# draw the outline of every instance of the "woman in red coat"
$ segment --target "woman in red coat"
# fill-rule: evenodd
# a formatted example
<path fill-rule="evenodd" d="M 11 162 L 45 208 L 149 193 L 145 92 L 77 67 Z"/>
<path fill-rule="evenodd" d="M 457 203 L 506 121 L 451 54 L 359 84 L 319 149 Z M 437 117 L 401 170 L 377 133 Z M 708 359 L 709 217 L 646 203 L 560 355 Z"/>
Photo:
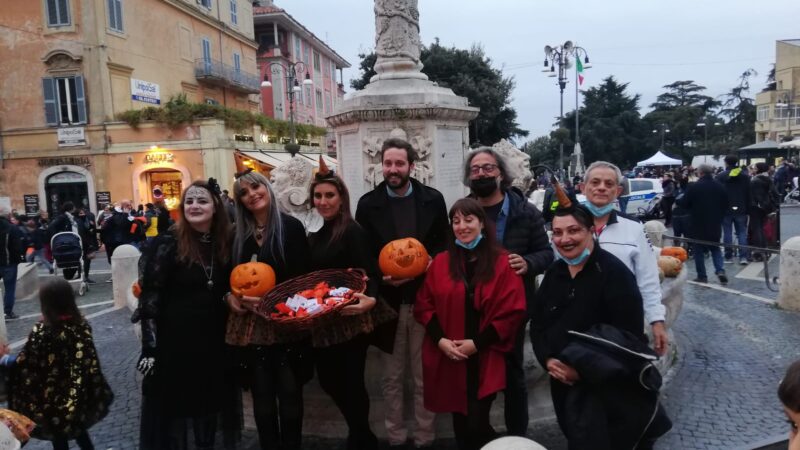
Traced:
<path fill-rule="evenodd" d="M 505 388 L 505 353 L 511 351 L 517 331 L 526 314 L 525 295 L 522 280 L 508 265 L 508 255 L 494 241 L 494 232 L 486 229 L 486 216 L 482 207 L 474 199 L 461 199 L 454 204 L 449 214 L 452 227 L 448 250 L 437 255 L 429 267 L 424 284 L 418 292 L 413 315 L 427 329 L 422 351 L 424 398 L 426 408 L 435 412 L 451 412 L 458 449 L 478 449 L 497 436 L 489 421 L 490 408 L 497 392 Z"/>

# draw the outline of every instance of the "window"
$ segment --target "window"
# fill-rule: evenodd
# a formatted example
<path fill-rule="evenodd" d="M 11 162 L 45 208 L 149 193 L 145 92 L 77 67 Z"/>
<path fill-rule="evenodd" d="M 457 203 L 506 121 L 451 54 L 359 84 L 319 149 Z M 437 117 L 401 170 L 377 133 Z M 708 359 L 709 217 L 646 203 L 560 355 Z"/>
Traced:
<path fill-rule="evenodd" d="M 46 125 L 53 126 L 86 123 L 86 104 L 84 90 L 84 81 L 82 76 L 75 76 L 71 77 L 49 78 L 42 78 L 45 113 Z"/>
<path fill-rule="evenodd" d="M 230 0 L 230 5 L 231 23 L 235 25 L 236 24 L 238 24 L 237 9 L 237 0 Z"/>
<path fill-rule="evenodd" d="M 785 119 L 790 117 L 790 112 L 789 108 L 787 104 L 781 104 L 780 107 L 777 103 L 775 106 L 775 118 L 780 119 Z"/>
<path fill-rule="evenodd" d="M 323 110 L 323 100 L 322 91 L 318 89 L 316 91 L 316 110 L 318 114 L 322 114 Z"/>
<path fill-rule="evenodd" d="M 639 180 L 632 179 L 630 182 L 630 193 L 632 194 L 635 192 L 646 191 L 653 190 L 653 185 L 651 181 L 643 180 Z"/>
<path fill-rule="evenodd" d="M 324 104 L 324 110 L 325 114 L 327 114 L 331 113 L 331 100 L 330 93 L 326 91 L 325 95 Z"/>
<path fill-rule="evenodd" d="M 336 66 L 334 62 L 331 62 L 330 66 L 331 76 L 331 81 L 332 79 L 335 84 L 336 80 Z"/>
<path fill-rule="evenodd" d="M 197 0 L 197 3 L 204 7 L 208 9 L 211 9 L 211 0 Z"/>
<path fill-rule="evenodd" d="M 240 63 L 241 59 L 239 54 L 237 53 L 233 53 L 233 63 L 235 72 L 240 73 L 241 71 L 241 65 Z"/>
<path fill-rule="evenodd" d="M 207 38 L 202 38 L 202 49 L 203 59 L 206 64 L 210 64 L 211 60 L 211 49 L 210 40 Z"/>
<path fill-rule="evenodd" d="M 770 107 L 769 105 L 760 105 L 757 109 L 757 121 L 764 121 L 768 120 Z"/>
<path fill-rule="evenodd" d="M 315 51 L 313 54 L 313 58 L 314 70 L 316 71 L 320 71 L 321 69 L 321 64 L 320 57 L 319 53 Z"/>
<path fill-rule="evenodd" d="M 295 36 L 295 49 L 294 58 L 295 62 L 300 60 L 301 54 L 301 41 L 299 37 Z"/>
<path fill-rule="evenodd" d="M 311 87 L 307 86 L 305 86 L 305 104 L 310 107 L 312 104 L 312 92 Z"/>
<path fill-rule="evenodd" d="M 122 0 L 107 0 L 107 5 L 109 21 L 109 28 L 115 31 L 122 32 L 124 31 L 124 28 L 122 18 Z"/>
<path fill-rule="evenodd" d="M 48 26 L 53 27 L 66 26 L 70 25 L 69 6 L 69 0 L 46 0 L 46 9 Z"/>
<path fill-rule="evenodd" d="M 306 43 L 303 47 L 303 60 L 307 68 L 310 64 L 310 48 L 308 44 Z"/>
<path fill-rule="evenodd" d="M 269 49 L 275 47 L 275 42 L 274 33 L 270 30 L 259 35 L 259 46 L 261 51 Z"/>

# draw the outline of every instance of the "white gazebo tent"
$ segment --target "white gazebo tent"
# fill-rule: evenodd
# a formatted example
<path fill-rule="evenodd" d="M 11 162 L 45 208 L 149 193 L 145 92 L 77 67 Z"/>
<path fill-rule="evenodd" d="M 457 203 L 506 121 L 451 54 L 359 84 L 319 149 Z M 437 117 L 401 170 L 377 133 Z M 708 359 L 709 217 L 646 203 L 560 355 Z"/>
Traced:
<path fill-rule="evenodd" d="M 794 140 L 780 143 L 777 147 L 780 149 L 800 149 L 800 138 L 795 138 Z"/>
<path fill-rule="evenodd" d="M 645 160 L 638 162 L 638 166 L 681 166 L 683 162 L 679 159 L 672 158 L 657 150 L 656 154 Z"/>

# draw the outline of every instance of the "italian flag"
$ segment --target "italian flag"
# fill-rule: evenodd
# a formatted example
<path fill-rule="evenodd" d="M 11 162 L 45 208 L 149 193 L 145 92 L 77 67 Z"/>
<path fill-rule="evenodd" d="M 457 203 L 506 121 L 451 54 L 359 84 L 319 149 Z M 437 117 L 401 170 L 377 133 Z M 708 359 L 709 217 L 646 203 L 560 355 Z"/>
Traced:
<path fill-rule="evenodd" d="M 578 75 L 579 86 L 580 84 L 581 86 L 584 80 L 583 72 L 584 70 L 583 65 L 579 57 L 577 55 L 576 58 L 576 68 Z"/>

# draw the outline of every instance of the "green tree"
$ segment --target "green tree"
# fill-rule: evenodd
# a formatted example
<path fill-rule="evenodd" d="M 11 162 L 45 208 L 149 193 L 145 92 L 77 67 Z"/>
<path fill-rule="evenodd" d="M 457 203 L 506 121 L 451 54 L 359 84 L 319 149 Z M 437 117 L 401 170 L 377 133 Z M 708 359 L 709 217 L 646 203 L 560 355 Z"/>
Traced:
<path fill-rule="evenodd" d="M 640 96 L 627 93 L 628 83 L 620 83 L 612 76 L 608 76 L 597 86 L 583 91 L 583 105 L 580 109 L 580 125 L 579 134 L 582 149 L 586 163 L 598 160 L 610 161 L 622 167 L 633 167 L 636 162 L 650 156 L 654 150 L 649 141 L 649 128 L 640 116 L 639 107 Z M 569 133 L 569 138 L 565 142 L 565 153 L 571 153 L 575 139 L 575 112 L 571 111 L 565 115 L 563 126 Z"/>
<path fill-rule="evenodd" d="M 486 56 L 481 46 L 474 45 L 468 50 L 442 46 L 437 38 L 431 45 L 423 48 L 421 53 L 422 71 L 433 81 L 444 87 L 452 89 L 455 94 L 467 98 L 471 106 L 480 108 L 479 114 L 469 128 L 470 143 L 481 142 L 490 145 L 502 139 L 512 139 L 527 136 L 529 131 L 519 128 L 516 110 L 510 106 L 511 96 L 515 83 L 513 77 L 504 77 L 501 71 L 492 67 L 490 58 Z M 375 53 L 361 54 L 360 78 L 351 80 L 351 87 L 356 90 L 363 89 L 375 73 L 373 69 L 376 58 Z"/>
<path fill-rule="evenodd" d="M 753 98 L 749 96 L 750 85 L 749 81 L 751 77 L 758 75 L 754 69 L 747 69 L 739 78 L 739 84 L 722 96 L 722 108 L 719 113 L 728 119 L 725 128 L 726 138 L 724 143 L 728 153 L 732 150 L 755 142 L 755 133 L 754 129 L 756 114 L 756 109 Z"/>
<path fill-rule="evenodd" d="M 719 106 L 720 102 L 702 93 L 707 89 L 691 80 L 682 80 L 663 86 L 667 90 L 650 106 L 654 109 L 643 118 L 655 130 L 650 141 L 654 147 L 660 147 L 662 129 L 670 129 L 664 136 L 665 152 L 688 161 L 697 153 L 698 144 L 703 142 L 706 130 L 696 124 L 713 120 L 714 124 L 719 119 L 711 113 Z"/>
<path fill-rule="evenodd" d="M 541 136 L 527 142 L 521 147 L 521 151 L 527 153 L 531 158 L 531 165 L 535 165 L 542 164 L 554 169 L 556 168 L 558 162 L 559 150 L 558 141 L 550 136 Z"/>

